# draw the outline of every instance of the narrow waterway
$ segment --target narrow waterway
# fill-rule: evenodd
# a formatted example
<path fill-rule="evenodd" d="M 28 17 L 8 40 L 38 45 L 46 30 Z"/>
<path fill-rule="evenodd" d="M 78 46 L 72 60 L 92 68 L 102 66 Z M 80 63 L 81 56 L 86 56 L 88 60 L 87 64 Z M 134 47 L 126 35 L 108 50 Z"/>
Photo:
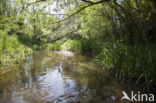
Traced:
<path fill-rule="evenodd" d="M 119 81 L 114 79 L 109 72 L 105 72 L 100 68 L 93 63 L 92 63 L 90 59 L 85 57 L 81 55 L 66 53 L 68 55 L 63 55 L 62 53 L 58 52 L 43 51 L 39 51 L 31 55 L 27 62 L 23 64 L 19 69 L 15 69 L 4 75 L 0 77 L 0 103 L 122 103 L 121 101 L 122 95 L 123 97 L 122 91 L 129 91 L 135 89 L 131 85 L 127 85 Z M 123 103 L 128 103 L 127 101 Z"/>

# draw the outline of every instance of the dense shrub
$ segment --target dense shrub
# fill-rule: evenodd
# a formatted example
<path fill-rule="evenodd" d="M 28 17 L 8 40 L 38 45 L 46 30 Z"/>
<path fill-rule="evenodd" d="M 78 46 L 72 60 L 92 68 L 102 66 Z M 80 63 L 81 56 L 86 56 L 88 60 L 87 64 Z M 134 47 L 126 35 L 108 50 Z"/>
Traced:
<path fill-rule="evenodd" d="M 78 40 L 69 40 L 71 39 L 68 40 L 61 46 L 63 50 L 75 51 L 79 51 L 81 47 L 81 42 Z"/>
<path fill-rule="evenodd" d="M 81 53 L 85 55 L 91 56 L 92 57 L 100 53 L 102 49 L 101 48 L 101 43 L 96 41 L 97 40 L 81 40 Z"/>
<path fill-rule="evenodd" d="M 55 41 L 57 42 L 51 44 L 47 44 L 47 48 L 50 50 L 61 50 L 61 45 L 63 44 L 59 41 Z"/>
<path fill-rule="evenodd" d="M 1 36 L 0 41 L 0 66 L 4 66 L 2 65 L 8 66 L 13 65 L 19 63 L 23 61 L 24 58 L 25 60 L 27 56 L 28 58 L 28 56 L 32 51 L 32 49 L 28 47 L 27 46 L 22 44 L 18 41 L 18 37 L 15 35 L 13 35 L 9 36 L 6 32 L 2 31 L 1 30 L 0 38 Z"/>

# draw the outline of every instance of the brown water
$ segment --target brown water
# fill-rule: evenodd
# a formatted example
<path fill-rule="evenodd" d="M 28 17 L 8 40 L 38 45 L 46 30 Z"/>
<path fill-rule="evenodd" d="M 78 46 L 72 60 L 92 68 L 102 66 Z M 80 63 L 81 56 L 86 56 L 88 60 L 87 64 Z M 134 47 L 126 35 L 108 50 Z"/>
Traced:
<path fill-rule="evenodd" d="M 57 53 L 46 51 L 40 51 L 31 55 L 27 62 L 17 69 L 15 69 L 4 75 L 0 77 L 0 103 L 121 103 L 121 97 L 123 96 L 122 92 L 123 90 L 127 91 L 125 87 L 126 84 L 121 83 L 117 80 L 114 80 L 111 76 L 109 72 L 105 72 L 94 64 L 87 58 L 80 55 L 76 55 L 73 57 L 64 57 Z M 126 87 L 130 90 L 131 86 L 127 85 Z"/>

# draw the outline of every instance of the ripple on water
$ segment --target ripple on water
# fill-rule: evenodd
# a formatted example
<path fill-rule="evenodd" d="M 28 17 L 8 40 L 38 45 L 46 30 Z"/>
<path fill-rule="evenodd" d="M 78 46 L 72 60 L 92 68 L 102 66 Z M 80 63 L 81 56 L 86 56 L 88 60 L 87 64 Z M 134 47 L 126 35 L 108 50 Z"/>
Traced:
<path fill-rule="evenodd" d="M 84 58 L 86 57 L 80 56 L 74 56 L 74 54 L 70 52 L 65 51 L 55 52 L 42 52 L 42 51 L 34 54 L 30 57 L 25 65 L 18 70 L 10 72 L 6 75 L 0 78 L 0 103 L 105 103 L 113 103 L 113 101 L 120 101 L 120 97 L 122 96 L 122 87 L 121 87 L 119 82 L 108 79 L 108 73 L 103 73 L 102 69 L 100 69 L 96 66 L 90 63 L 89 59 Z M 67 58 L 63 56 L 73 57 L 71 58 Z M 55 54 L 58 53 L 60 54 Z"/>

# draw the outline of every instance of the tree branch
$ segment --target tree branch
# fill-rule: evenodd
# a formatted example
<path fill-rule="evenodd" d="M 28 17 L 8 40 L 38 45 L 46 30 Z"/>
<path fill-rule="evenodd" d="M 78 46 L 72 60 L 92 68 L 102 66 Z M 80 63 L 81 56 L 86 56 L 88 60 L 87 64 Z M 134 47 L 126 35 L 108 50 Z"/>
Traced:
<path fill-rule="evenodd" d="M 86 0 L 82 0 L 82 1 L 88 3 L 96 5 L 94 4 L 100 4 L 101 3 L 111 1 L 109 0 L 102 0 L 95 2 L 90 1 Z"/>
<path fill-rule="evenodd" d="M 45 2 L 47 0 L 36 0 L 35 2 L 29 3 L 26 5 L 26 8 L 29 6 L 39 2 Z"/>
<path fill-rule="evenodd" d="M 65 14 L 53 13 L 45 14 L 47 13 L 43 13 L 40 15 L 65 15 Z"/>
<path fill-rule="evenodd" d="M 87 6 L 86 6 L 80 9 L 76 12 L 67 17 L 62 20 L 55 22 L 51 23 L 54 24 L 59 23 L 65 21 L 73 16 L 77 14 L 83 10 L 93 5 L 89 5 Z"/>
<path fill-rule="evenodd" d="M 77 29 L 70 32 L 64 35 L 53 40 L 50 40 L 49 43 L 53 43 L 57 41 L 62 39 L 62 38 L 70 36 L 70 34 L 72 34 L 78 31 L 79 29 L 78 27 Z"/>
<path fill-rule="evenodd" d="M 91 1 L 86 0 L 82 0 L 84 2 L 86 2 L 92 4 L 94 3 Z"/>
<path fill-rule="evenodd" d="M 112 1 L 110 0 L 102 0 L 95 2 L 90 1 L 86 0 L 81 0 L 84 2 L 89 3 L 87 6 L 83 7 L 74 13 L 70 15 L 62 20 L 56 22 L 50 23 L 53 24 L 59 23 L 65 21 L 75 15 L 87 8 L 94 5 L 100 4 L 105 2 Z M 37 1 L 27 4 L 26 8 L 30 5 L 40 2 L 47 1 L 45 0 L 37 0 Z"/>
<path fill-rule="evenodd" d="M 53 24 L 58 23 L 65 21 L 75 15 L 87 8 L 94 5 L 101 4 L 101 3 L 111 1 L 109 0 L 102 0 L 97 2 L 93 2 L 85 0 L 82 0 L 82 1 L 90 3 L 91 4 L 86 5 L 88 6 L 83 7 L 74 13 L 67 17 L 62 20 L 55 22 L 51 23 Z"/>

